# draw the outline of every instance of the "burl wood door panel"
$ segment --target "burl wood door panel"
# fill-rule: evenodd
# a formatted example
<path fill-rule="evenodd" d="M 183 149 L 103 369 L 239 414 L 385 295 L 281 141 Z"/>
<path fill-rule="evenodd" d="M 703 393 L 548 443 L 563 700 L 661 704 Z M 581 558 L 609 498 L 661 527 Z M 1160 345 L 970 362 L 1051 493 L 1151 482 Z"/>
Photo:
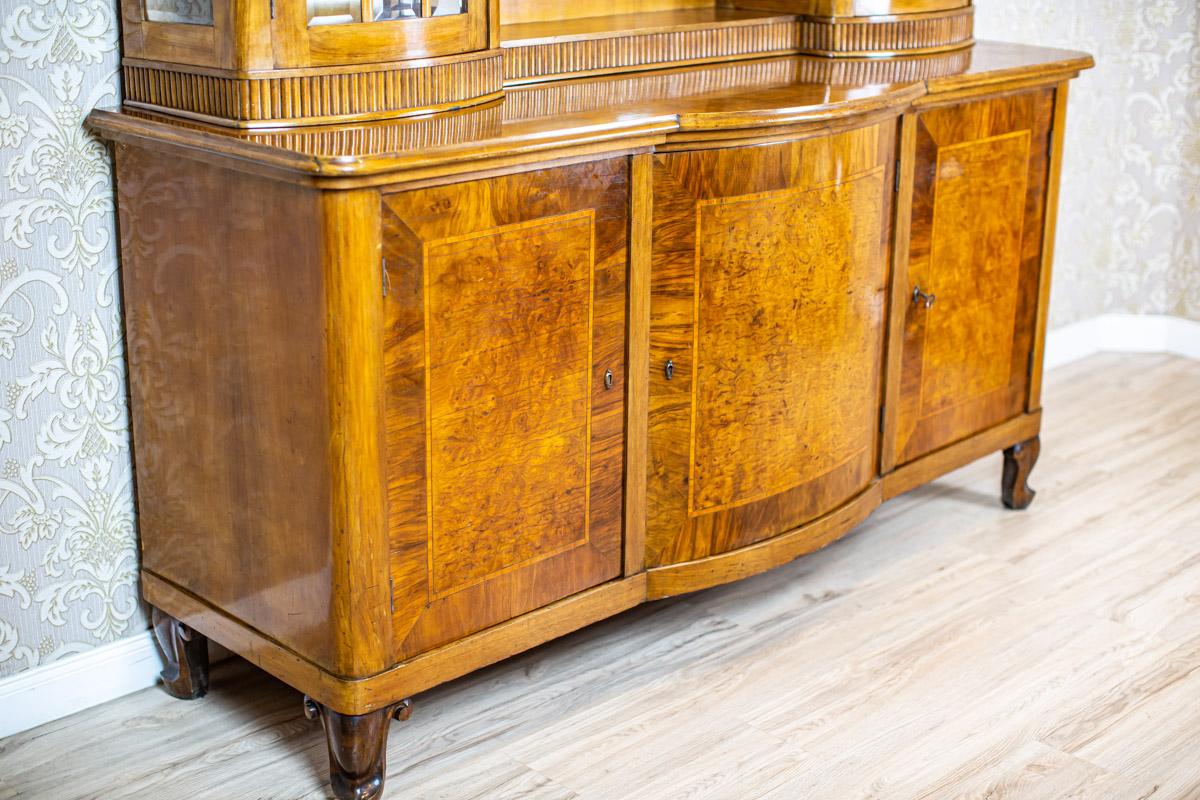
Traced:
<path fill-rule="evenodd" d="M 616 159 L 385 195 L 383 236 L 388 279 L 386 360 L 389 493 L 397 658 L 406 658 L 615 577 L 621 570 L 626 252 L 628 187 L 628 159 Z"/>
<path fill-rule="evenodd" d="M 897 312 L 906 313 L 895 446 L 898 463 L 904 463 L 1016 416 L 1024 411 L 1033 346 L 1048 163 L 1049 126 L 1054 106 L 1051 89 L 922 112 L 917 119 L 911 237 L 907 279 L 910 302 Z M 910 294 L 918 287 L 934 301 Z"/>
<path fill-rule="evenodd" d="M 648 494 L 647 565 L 656 566 L 704 558 L 778 535 L 840 505 L 866 487 L 875 475 L 894 151 L 895 124 L 891 121 L 827 137 L 761 146 L 663 154 L 655 157 L 651 321 L 651 378 Z"/>

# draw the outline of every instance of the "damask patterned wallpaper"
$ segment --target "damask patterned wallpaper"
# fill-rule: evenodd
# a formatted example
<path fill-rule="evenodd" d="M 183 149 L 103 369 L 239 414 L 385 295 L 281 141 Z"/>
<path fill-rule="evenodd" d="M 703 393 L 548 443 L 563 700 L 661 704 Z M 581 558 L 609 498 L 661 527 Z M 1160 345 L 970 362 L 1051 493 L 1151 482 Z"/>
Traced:
<path fill-rule="evenodd" d="M 81 123 L 90 107 L 119 102 L 116 0 L 1 0 L 0 5 L 0 390 L 0 678 L 142 631 L 146 623 L 135 593 L 137 558 L 119 312 L 111 180 L 106 150 L 86 134 Z M 1108 311 L 1171 313 L 1200 320 L 1200 51 L 1197 0 L 979 0 L 978 26 L 981 37 L 1083 48 L 1095 53 L 1101 66 L 1073 86 L 1053 314 L 1057 325 Z"/>
<path fill-rule="evenodd" d="M 1050 321 L 1057 326 L 1108 312 L 1168 314 L 1200 321 L 1200 4 L 1197 0 L 977 0 L 977 37 L 1085 50 L 1094 54 L 1098 65 L 1071 84 Z"/>
<path fill-rule="evenodd" d="M 137 559 L 110 173 L 106 148 L 87 135 L 81 123 L 92 106 L 118 103 L 118 38 L 115 0 L 3 0 L 0 4 L 0 391 L 0 675 L 4 677 L 142 630 L 145 624 L 136 593 Z"/>

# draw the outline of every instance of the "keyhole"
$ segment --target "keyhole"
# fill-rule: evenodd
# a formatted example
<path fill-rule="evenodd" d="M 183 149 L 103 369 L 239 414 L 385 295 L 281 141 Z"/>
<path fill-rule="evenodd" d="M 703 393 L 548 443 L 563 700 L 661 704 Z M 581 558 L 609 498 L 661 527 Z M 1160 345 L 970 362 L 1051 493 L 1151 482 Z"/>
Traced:
<path fill-rule="evenodd" d="M 666 363 L 664 372 L 667 380 L 672 380 L 674 373 L 674 361 L 669 359 Z"/>
<path fill-rule="evenodd" d="M 606 390 L 613 388 L 614 378 L 613 372 L 611 370 L 611 369 L 607 369 L 604 375 L 604 385 Z"/>

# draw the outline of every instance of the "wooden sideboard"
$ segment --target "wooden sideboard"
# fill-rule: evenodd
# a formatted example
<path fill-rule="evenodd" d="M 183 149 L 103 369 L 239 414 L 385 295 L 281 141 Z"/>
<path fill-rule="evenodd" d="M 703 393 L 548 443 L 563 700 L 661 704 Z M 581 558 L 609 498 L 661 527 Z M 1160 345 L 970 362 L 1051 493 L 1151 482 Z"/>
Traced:
<path fill-rule="evenodd" d="M 351 19 L 331 34 L 302 15 L 330 0 L 277 0 L 274 20 L 255 4 L 215 1 L 212 37 L 147 17 L 147 6 L 126 0 L 126 109 L 92 113 L 93 128 L 114 142 L 145 598 L 167 661 L 163 683 L 178 697 L 206 692 L 208 637 L 307 694 L 304 708 L 326 726 L 334 793 L 343 799 L 380 796 L 389 720 L 410 714 L 409 696 L 643 602 L 738 580 L 806 554 L 848 533 L 884 501 L 986 454 L 1004 451 L 1001 497 L 1010 508 L 1026 508 L 1039 444 L 1041 371 L 1068 81 L 1093 63 L 1086 54 L 972 40 L 969 3 L 889 3 L 878 0 L 761 1 L 743 10 L 691 1 L 580 3 L 572 20 L 541 0 L 461 6 L 414 2 L 422 28 L 401 29 L 402 15 L 363 23 L 365 13 L 408 14 L 396 0 L 352 0 Z M 495 59 L 496 85 L 455 109 L 346 114 L 334 125 L 305 103 L 311 89 L 335 110 L 342 89 L 395 99 L 338 55 L 402 49 L 414 58 L 385 69 L 406 70 Z M 147 59 L 172 57 L 179 85 L 146 80 Z M 197 112 L 228 80 L 246 101 Z"/>

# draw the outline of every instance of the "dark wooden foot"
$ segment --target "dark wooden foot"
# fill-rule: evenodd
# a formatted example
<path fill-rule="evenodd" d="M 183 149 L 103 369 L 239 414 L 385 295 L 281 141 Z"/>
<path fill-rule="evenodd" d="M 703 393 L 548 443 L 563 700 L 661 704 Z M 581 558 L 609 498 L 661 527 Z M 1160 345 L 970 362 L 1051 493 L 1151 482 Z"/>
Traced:
<path fill-rule="evenodd" d="M 340 800 L 374 800 L 381 797 L 383 789 L 388 731 L 392 719 L 407 720 L 411 715 L 412 704 L 409 699 L 363 715 L 343 715 L 305 697 L 304 706 L 306 716 L 310 719 L 321 719 L 326 734 L 329 756 L 331 785 L 335 796 Z"/>
<path fill-rule="evenodd" d="M 1028 486 L 1028 478 L 1037 461 L 1040 451 L 1040 439 L 1036 436 L 1004 450 L 1004 460 L 1002 482 L 1002 501 L 1008 509 L 1022 510 L 1028 507 L 1034 499 L 1036 492 Z"/>
<path fill-rule="evenodd" d="M 176 698 L 191 700 L 204 696 L 208 690 L 209 672 L 207 639 L 155 607 L 152 611 L 152 622 L 156 640 L 165 661 L 165 667 L 160 674 L 166 691 Z"/>

